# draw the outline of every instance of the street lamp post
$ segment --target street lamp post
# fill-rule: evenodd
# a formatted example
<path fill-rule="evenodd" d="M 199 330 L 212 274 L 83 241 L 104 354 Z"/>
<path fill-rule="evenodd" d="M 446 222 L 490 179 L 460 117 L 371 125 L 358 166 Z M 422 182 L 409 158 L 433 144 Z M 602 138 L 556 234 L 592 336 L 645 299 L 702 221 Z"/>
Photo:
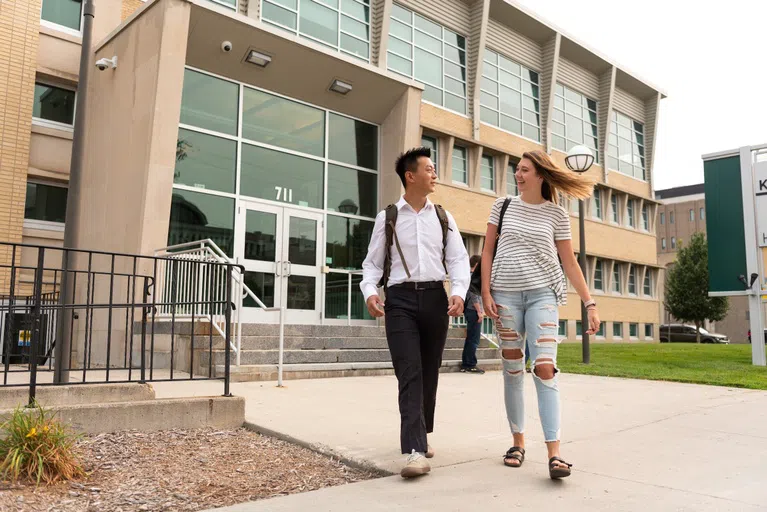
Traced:
<path fill-rule="evenodd" d="M 570 149 L 565 160 L 567 167 L 572 171 L 581 174 L 589 170 L 594 163 L 594 157 L 589 148 L 582 145 L 578 145 Z M 588 287 L 585 237 L 585 204 L 584 200 L 579 200 L 579 261 L 580 265 Z M 588 314 L 584 303 L 581 301 L 582 352 L 583 363 L 590 364 L 590 352 L 589 335 L 587 334 L 588 324 Z"/>

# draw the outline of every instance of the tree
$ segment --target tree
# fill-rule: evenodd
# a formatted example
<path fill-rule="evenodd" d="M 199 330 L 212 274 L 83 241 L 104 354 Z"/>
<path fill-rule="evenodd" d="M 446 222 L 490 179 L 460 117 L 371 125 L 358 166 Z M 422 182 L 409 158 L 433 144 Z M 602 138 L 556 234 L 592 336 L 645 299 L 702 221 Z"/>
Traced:
<path fill-rule="evenodd" d="M 665 298 L 666 308 L 672 316 L 686 323 L 695 323 L 697 334 L 696 342 L 700 343 L 700 328 L 705 320 L 720 321 L 726 316 L 729 306 L 728 297 L 709 297 L 708 292 L 709 277 L 708 266 L 708 249 L 706 240 L 703 234 L 697 233 L 692 236 L 688 247 L 680 246 L 676 263 L 668 272 L 665 289 Z"/>

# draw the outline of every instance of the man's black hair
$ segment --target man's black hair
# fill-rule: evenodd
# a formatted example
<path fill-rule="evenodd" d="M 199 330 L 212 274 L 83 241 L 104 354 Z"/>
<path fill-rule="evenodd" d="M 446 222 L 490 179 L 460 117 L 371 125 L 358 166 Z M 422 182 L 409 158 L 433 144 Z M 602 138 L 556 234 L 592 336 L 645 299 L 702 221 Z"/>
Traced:
<path fill-rule="evenodd" d="M 406 184 L 405 173 L 409 171 L 412 172 L 416 172 L 418 165 L 418 159 L 422 157 L 431 158 L 431 149 L 426 147 L 418 147 L 409 150 L 400 155 L 396 160 L 395 169 L 402 182 L 403 185 L 406 189 Z"/>

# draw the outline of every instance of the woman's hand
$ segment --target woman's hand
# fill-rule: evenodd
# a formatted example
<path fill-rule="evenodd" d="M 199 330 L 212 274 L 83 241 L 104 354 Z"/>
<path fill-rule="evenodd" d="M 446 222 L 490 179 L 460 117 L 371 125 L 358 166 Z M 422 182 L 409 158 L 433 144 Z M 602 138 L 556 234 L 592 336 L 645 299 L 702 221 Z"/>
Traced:
<path fill-rule="evenodd" d="M 587 312 L 589 328 L 586 334 L 592 335 L 599 331 L 600 326 L 601 322 L 600 321 L 598 312 L 596 306 L 588 308 Z"/>
<path fill-rule="evenodd" d="M 497 320 L 499 317 L 497 310 L 497 306 L 490 294 L 484 295 L 483 293 L 482 301 L 486 315 L 493 319 L 493 320 Z"/>

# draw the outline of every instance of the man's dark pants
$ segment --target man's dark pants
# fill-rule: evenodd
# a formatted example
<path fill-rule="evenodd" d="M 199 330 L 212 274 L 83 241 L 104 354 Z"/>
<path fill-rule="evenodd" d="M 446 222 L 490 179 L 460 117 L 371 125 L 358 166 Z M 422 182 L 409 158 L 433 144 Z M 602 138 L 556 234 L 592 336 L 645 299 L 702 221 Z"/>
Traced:
<path fill-rule="evenodd" d="M 448 297 L 441 283 L 431 284 L 435 288 L 419 290 L 395 286 L 387 288 L 385 304 L 385 320 L 387 339 L 399 388 L 399 407 L 401 419 L 401 448 L 403 454 L 409 454 L 413 450 L 423 453 L 427 451 L 427 433 L 433 432 L 438 379 L 448 327 Z"/>
<path fill-rule="evenodd" d="M 466 329 L 467 333 L 462 354 L 462 368 L 469 369 L 477 366 L 476 352 L 480 342 L 480 337 L 482 324 L 479 321 L 479 317 L 477 312 L 472 305 L 465 307 L 464 314 L 466 321 Z"/>

